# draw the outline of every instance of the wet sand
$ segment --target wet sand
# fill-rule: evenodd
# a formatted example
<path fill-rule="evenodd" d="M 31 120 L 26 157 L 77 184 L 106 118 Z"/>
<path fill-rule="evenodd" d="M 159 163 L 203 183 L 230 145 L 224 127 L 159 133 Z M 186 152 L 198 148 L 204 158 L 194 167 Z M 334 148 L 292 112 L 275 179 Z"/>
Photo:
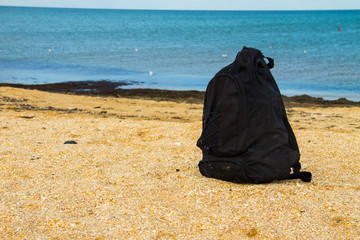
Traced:
<path fill-rule="evenodd" d="M 343 100 L 331 102 L 307 97 L 284 98 L 289 118 L 299 144 L 303 169 L 313 173 L 313 181 L 309 183 L 293 180 L 258 185 L 230 183 L 202 177 L 196 165 L 201 158 L 201 151 L 194 145 L 201 132 L 201 121 L 203 92 L 182 92 L 151 90 L 132 90 L 110 89 L 103 91 L 74 91 L 68 88 L 58 92 L 53 89 L 42 91 L 2 86 L 0 90 L 0 238 L 6 239 L 224 239 L 356 239 L 360 234 L 360 143 L 360 105 Z M 74 141 L 78 144 L 63 144 L 67 141 Z"/>

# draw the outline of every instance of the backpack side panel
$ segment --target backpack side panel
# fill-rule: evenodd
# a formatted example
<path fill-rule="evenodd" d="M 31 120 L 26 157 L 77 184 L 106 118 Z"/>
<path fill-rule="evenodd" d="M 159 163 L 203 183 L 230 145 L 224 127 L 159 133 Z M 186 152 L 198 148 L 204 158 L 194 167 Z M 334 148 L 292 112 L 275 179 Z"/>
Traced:
<path fill-rule="evenodd" d="M 270 70 L 266 64 L 264 60 L 260 60 L 256 70 L 259 75 L 258 78 L 268 83 L 271 94 L 273 114 L 274 122 L 273 123 L 274 127 L 280 126 L 286 129 L 285 130 L 281 130 L 285 135 L 284 139 L 288 139 L 285 144 L 290 148 L 290 161 L 291 167 L 298 164 L 299 165 L 300 154 L 299 149 L 295 135 L 288 120 L 286 110 L 282 98 L 280 91 L 272 74 Z"/>
<path fill-rule="evenodd" d="M 255 182 L 270 182 L 277 179 L 284 179 L 290 174 L 291 168 L 299 159 L 300 155 L 297 146 L 295 137 L 287 120 L 285 108 L 283 104 L 281 95 L 268 67 L 265 63 L 263 59 L 260 59 L 258 64 L 254 66 L 255 77 L 252 79 L 255 83 L 255 90 L 254 94 L 256 103 L 255 112 L 249 122 L 256 131 L 256 141 L 248 151 L 254 152 L 247 161 L 249 166 L 248 171 L 248 178 Z M 291 147 L 289 143 L 296 144 L 296 147 Z"/>

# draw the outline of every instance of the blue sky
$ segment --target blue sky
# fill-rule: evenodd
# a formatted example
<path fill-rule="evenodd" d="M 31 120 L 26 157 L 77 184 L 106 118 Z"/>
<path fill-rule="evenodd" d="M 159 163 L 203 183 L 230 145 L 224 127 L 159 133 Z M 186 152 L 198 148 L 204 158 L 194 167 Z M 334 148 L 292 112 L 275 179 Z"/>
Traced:
<path fill-rule="evenodd" d="M 48 7 L 62 7 L 85 8 L 99 8 L 122 9 L 162 9 L 207 10 L 317 10 L 340 9 L 360 9 L 360 0 L 0 0 L 0 6 L 25 6 Z"/>

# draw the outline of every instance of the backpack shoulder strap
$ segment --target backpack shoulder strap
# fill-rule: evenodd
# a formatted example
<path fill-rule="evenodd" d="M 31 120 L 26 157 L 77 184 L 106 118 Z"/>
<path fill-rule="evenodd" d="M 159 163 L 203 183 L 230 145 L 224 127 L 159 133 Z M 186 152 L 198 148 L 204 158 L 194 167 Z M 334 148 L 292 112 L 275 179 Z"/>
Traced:
<path fill-rule="evenodd" d="M 298 161 L 297 161 L 292 165 L 293 173 L 289 174 L 288 176 L 283 179 L 300 179 L 304 182 L 310 182 L 312 178 L 312 176 L 311 172 L 304 171 L 302 172 L 300 171 L 301 167 L 301 163 Z"/>
<path fill-rule="evenodd" d="M 307 171 L 302 172 L 298 171 L 300 172 L 296 172 L 289 174 L 285 179 L 284 177 L 284 181 L 286 179 L 300 179 L 304 182 L 310 182 L 312 178 L 312 176 L 311 172 L 305 172 Z"/>

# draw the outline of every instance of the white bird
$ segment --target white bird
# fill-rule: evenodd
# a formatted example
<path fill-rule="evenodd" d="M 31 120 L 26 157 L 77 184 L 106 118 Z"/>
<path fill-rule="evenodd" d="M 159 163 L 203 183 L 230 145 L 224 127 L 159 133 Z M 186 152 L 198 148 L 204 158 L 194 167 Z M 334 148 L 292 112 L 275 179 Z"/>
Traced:
<path fill-rule="evenodd" d="M 156 73 L 154 73 L 151 71 L 149 71 L 149 75 L 151 76 L 155 74 Z"/>
<path fill-rule="evenodd" d="M 223 59 L 224 58 L 228 57 L 228 55 L 226 54 L 222 54 Z"/>

